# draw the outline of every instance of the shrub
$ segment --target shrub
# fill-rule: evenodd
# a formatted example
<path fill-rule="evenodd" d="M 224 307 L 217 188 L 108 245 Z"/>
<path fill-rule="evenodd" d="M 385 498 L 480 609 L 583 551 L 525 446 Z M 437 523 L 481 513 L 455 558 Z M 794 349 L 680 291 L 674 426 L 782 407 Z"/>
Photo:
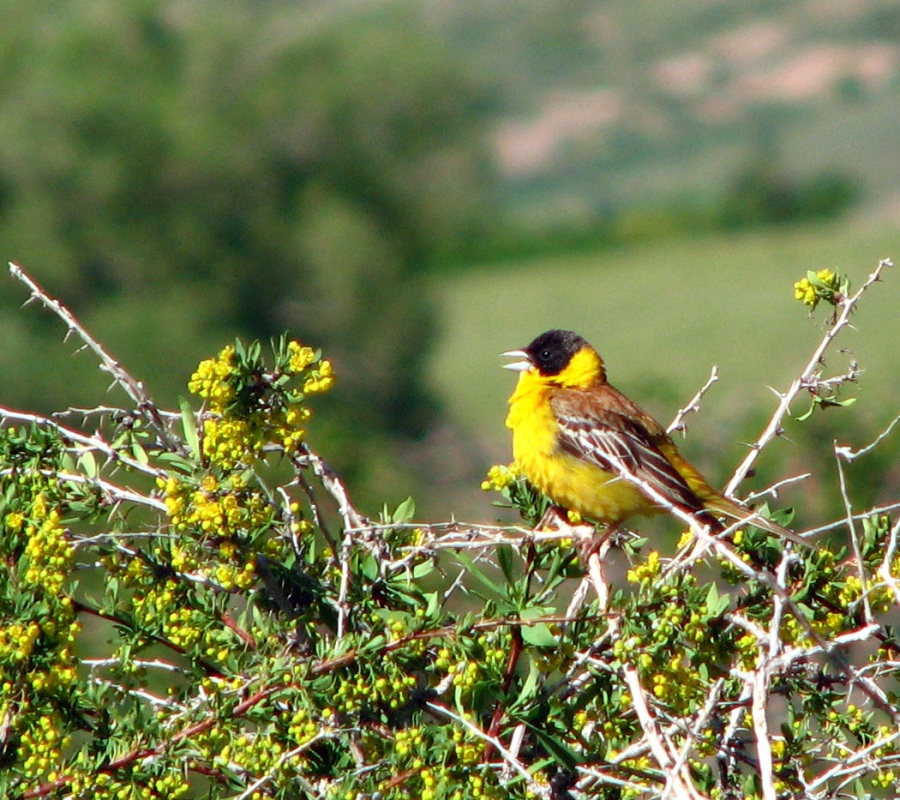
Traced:
<path fill-rule="evenodd" d="M 623 544 L 633 563 L 621 582 L 606 575 L 607 542 L 582 565 L 572 537 L 595 534 L 589 526 L 535 529 L 547 503 L 509 467 L 493 467 L 483 485 L 523 513 L 524 527 L 415 522 L 412 501 L 372 521 L 356 510 L 345 485 L 305 440 L 309 395 L 327 392 L 334 380 L 330 362 L 312 347 L 281 339 L 266 357 L 260 345 L 233 344 L 199 365 L 179 411 L 162 410 L 61 305 L 14 266 L 13 273 L 85 343 L 129 400 L 121 408 L 70 409 L 49 417 L 3 408 L 0 441 L 0 791 L 6 797 L 477 798 L 892 796 L 898 788 L 898 646 L 890 624 L 900 600 L 897 503 L 857 512 L 845 494 L 846 517 L 813 532 L 816 548 L 797 553 L 752 526 L 715 539 L 690 515 L 678 554 L 668 559 L 631 537 Z M 835 308 L 826 335 L 733 476 L 732 490 L 748 473 L 802 393 L 817 407 L 834 404 L 842 378 L 821 376 L 821 359 L 865 293 L 889 266 L 885 260 L 853 295 L 844 276 L 810 273 L 795 289 L 798 299 Z M 878 441 L 862 449 L 834 446 L 839 466 L 863 457 L 892 432 L 893 424 Z M 698 406 L 702 392 L 674 422 Z"/>

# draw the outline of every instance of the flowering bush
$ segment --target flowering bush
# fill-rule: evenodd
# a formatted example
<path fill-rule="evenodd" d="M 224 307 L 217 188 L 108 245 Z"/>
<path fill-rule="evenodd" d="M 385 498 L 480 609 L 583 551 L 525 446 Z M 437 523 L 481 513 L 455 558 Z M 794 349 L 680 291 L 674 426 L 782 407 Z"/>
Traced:
<path fill-rule="evenodd" d="M 522 513 L 524 527 L 414 522 L 411 501 L 373 521 L 356 510 L 341 480 L 306 442 L 310 394 L 327 392 L 335 380 L 331 365 L 314 349 L 284 338 L 264 357 L 262 346 L 234 344 L 200 365 L 187 385 L 194 398 L 177 412 L 160 409 L 67 311 L 15 267 L 12 272 L 81 336 L 130 399 L 126 407 L 71 410 L 49 417 L 0 408 L 0 794 L 5 797 L 128 798 L 181 797 L 288 798 L 678 798 L 889 797 L 900 789 L 900 719 L 897 644 L 890 624 L 900 603 L 899 503 L 856 512 L 846 495 L 847 517 L 808 534 L 817 546 L 801 554 L 752 527 L 716 539 L 689 515 L 677 554 L 668 557 L 630 537 L 621 542 L 632 561 L 623 580 L 608 579 L 603 558 L 610 542 L 583 559 L 573 544 L 594 529 L 574 518 L 549 531 L 535 527 L 548 505 L 513 468 L 492 467 L 482 487 Z M 844 277 L 819 277 L 835 310 L 828 332 L 732 480 L 732 491 L 748 473 L 799 395 L 832 396 L 841 382 L 821 375 L 822 356 L 862 296 L 889 266 L 884 261 L 853 296 Z M 862 457 L 871 449 L 834 448 L 839 466 Z"/>

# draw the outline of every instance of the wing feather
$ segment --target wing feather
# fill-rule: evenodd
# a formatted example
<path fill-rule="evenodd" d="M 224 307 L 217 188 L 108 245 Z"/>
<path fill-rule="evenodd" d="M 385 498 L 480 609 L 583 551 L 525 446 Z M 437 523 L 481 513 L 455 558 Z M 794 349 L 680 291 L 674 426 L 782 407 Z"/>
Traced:
<path fill-rule="evenodd" d="M 652 487 L 675 505 L 695 513 L 703 508 L 703 504 L 681 475 L 660 450 L 656 442 L 664 440 L 665 434 L 661 427 L 617 392 L 603 402 L 597 395 L 575 390 L 567 390 L 557 394 L 551 401 L 559 426 L 558 443 L 565 452 L 623 478 L 625 472 Z M 640 415 L 635 420 L 634 412 Z"/>

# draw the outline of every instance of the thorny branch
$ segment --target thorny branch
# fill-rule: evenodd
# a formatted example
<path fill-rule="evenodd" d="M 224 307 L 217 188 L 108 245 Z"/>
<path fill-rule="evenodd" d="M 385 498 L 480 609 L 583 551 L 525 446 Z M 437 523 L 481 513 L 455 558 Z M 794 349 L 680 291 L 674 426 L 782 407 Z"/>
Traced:
<path fill-rule="evenodd" d="M 727 495 L 732 496 L 750 471 L 764 448 L 775 438 L 780 435 L 785 417 L 790 413 L 791 404 L 803 390 L 815 390 L 819 382 L 819 369 L 824 359 L 825 354 L 835 339 L 850 323 L 850 317 L 864 294 L 873 284 L 879 281 L 884 270 L 893 266 L 891 259 L 882 259 L 861 287 L 852 295 L 843 299 L 839 313 L 808 361 L 801 374 L 779 398 L 779 403 L 769 422 L 755 444 L 752 445 L 747 455 L 735 471 L 723 492 Z"/>
<path fill-rule="evenodd" d="M 147 393 L 142 383 L 134 379 L 86 330 L 68 309 L 57 300 L 51 297 L 29 276 L 20 267 L 13 263 L 9 263 L 10 274 L 27 287 L 32 295 L 27 302 L 34 300 L 38 301 L 63 321 L 67 327 L 67 337 L 74 333 L 83 341 L 83 347 L 91 350 L 100 361 L 100 368 L 112 376 L 114 385 L 118 385 L 123 389 L 150 426 L 156 433 L 164 447 L 173 452 L 185 452 L 180 442 L 172 437 L 155 403 Z"/>
<path fill-rule="evenodd" d="M 776 679 L 821 657 L 840 671 L 841 679 L 900 726 L 900 715 L 878 680 L 895 677 L 900 665 L 882 662 L 859 668 L 851 664 L 845 652 L 849 646 L 877 642 L 884 631 L 863 591 L 864 625 L 826 639 L 814 629 L 795 600 L 787 577 L 792 553 L 783 558 L 774 573 L 747 564 L 725 539 L 749 519 L 731 526 L 722 537 L 713 537 L 702 521 L 676 507 L 619 464 L 621 477 L 632 482 L 687 526 L 703 544 L 752 582 L 766 586 L 772 593 L 772 616 L 767 630 L 732 610 L 725 616 L 729 624 L 742 627 L 757 639 L 756 665 L 749 670 L 732 669 L 728 677 L 738 678 L 743 688 L 727 711 L 719 709 L 725 678 L 712 682 L 706 702 L 692 716 L 670 721 L 669 711 L 645 688 L 638 670 L 630 663 L 614 664 L 607 655 L 608 643 L 619 635 L 621 619 L 616 612 L 606 613 L 607 625 L 590 648 L 575 655 L 573 668 L 551 692 L 574 689 L 591 679 L 585 665 L 616 671 L 630 691 L 642 736 L 605 765 L 577 766 L 582 792 L 600 784 L 639 791 L 653 797 L 698 800 L 703 796 L 695 786 L 689 765 L 710 718 L 719 713 L 725 725 L 716 751 L 723 774 L 736 772 L 741 759 L 757 771 L 765 800 L 777 798 L 773 736 L 767 714 Z M 374 523 L 355 509 L 345 484 L 320 456 L 304 445 L 295 461 L 299 481 L 318 521 L 326 518 L 302 473 L 309 469 L 336 505 L 342 529 L 339 559 L 338 638 L 346 633 L 349 618 L 350 556 L 356 547 L 380 554 L 384 534 L 406 527 L 422 531 L 422 544 L 407 548 L 403 558 L 382 565 L 387 570 L 401 570 L 424 553 L 434 556 L 445 550 L 491 550 L 504 545 L 515 547 L 571 537 L 571 530 L 535 531 L 517 526 L 458 523 Z M 780 398 L 777 409 L 728 484 L 727 493 L 734 493 L 763 450 L 778 434 L 797 395 L 822 383 L 817 374 L 826 350 L 846 326 L 861 297 L 891 263 L 883 259 L 856 294 L 844 299 L 837 317 L 798 378 Z M 166 425 L 167 412 L 159 410 L 133 378 L 90 336 L 66 308 L 50 297 L 16 266 L 10 265 L 11 273 L 93 351 L 169 451 L 183 450 Z M 161 472 L 113 446 L 98 432 L 88 434 L 46 417 L 0 408 L 0 420 L 33 424 L 56 430 L 76 457 L 92 451 L 102 458 L 103 466 L 122 466 L 156 477 Z M 818 773 L 803 776 L 807 798 L 830 796 L 871 771 L 879 749 L 900 737 L 894 733 L 844 753 L 842 759 Z M 452 720 L 489 745 L 506 769 L 520 777 L 538 797 L 554 797 L 547 787 L 536 782 L 518 746 L 507 746 L 501 732 L 490 735 L 470 719 L 433 699 L 425 704 L 433 714 Z M 898 511 L 900 502 L 854 513 L 841 470 L 841 490 L 846 512 L 844 518 L 809 532 L 810 536 L 845 526 L 851 531 L 855 565 L 864 589 L 868 587 L 855 522 Z M 59 477 L 98 488 L 110 503 L 132 503 L 166 513 L 165 504 L 151 494 L 141 495 L 97 476 L 65 475 Z M 655 794 L 649 794 L 646 780 L 629 780 L 610 768 L 627 758 L 651 753 L 657 773 Z M 892 571 L 900 536 L 900 520 L 891 527 L 887 548 L 876 576 L 891 588 L 900 605 L 900 584 Z M 899 415 L 871 444 L 858 450 L 834 446 L 838 465 L 865 455 L 889 437 L 900 421 Z M 813 644 L 788 647 L 781 638 L 782 619 L 787 613 L 795 619 Z M 675 418 L 669 431 L 683 429 L 685 416 L 699 409 L 700 401 L 718 377 L 714 368 L 708 381 Z M 596 559 L 589 576 L 605 612 L 611 588 Z M 755 741 L 755 761 L 735 744 L 748 712 Z M 134 749 L 114 763 L 123 765 L 160 756 L 165 747 Z M 276 690 L 270 687 L 250 694 L 232 712 L 236 717 L 246 713 Z M 213 717 L 180 730 L 166 746 L 171 746 L 212 726 Z M 583 619 L 585 606 L 573 605 L 561 618 L 545 618 L 566 626 Z M 678 556 L 670 561 L 666 574 L 690 569 L 700 555 Z M 27 791 L 26 797 L 45 796 L 66 785 L 64 778 Z M 543 620 L 536 618 L 524 623 L 512 619 L 490 620 L 491 625 L 537 624 Z M 272 777 L 267 773 L 250 785 L 241 797 L 266 784 Z M 179 669 L 163 661 L 146 661 L 144 665 L 162 670 Z M 91 669 L 114 664 L 114 660 L 82 660 Z M 317 739 L 283 755 L 282 761 L 311 747 Z M 318 664 L 313 673 L 339 668 L 340 663 Z M 799 476 L 776 483 L 769 492 L 806 476 Z M 103 408 L 102 415 L 112 417 L 117 409 Z M 359 656 L 352 651 L 344 657 L 348 662 Z"/>

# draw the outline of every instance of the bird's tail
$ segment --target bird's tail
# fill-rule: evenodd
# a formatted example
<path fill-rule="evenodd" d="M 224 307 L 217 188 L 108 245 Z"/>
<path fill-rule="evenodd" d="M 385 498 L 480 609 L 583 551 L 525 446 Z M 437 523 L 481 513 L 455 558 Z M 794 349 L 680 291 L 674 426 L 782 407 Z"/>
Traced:
<path fill-rule="evenodd" d="M 806 548 L 815 548 L 814 544 L 795 533 L 752 510 L 738 504 L 723 495 L 717 495 L 704 500 L 706 508 L 729 519 L 747 523 Z"/>

